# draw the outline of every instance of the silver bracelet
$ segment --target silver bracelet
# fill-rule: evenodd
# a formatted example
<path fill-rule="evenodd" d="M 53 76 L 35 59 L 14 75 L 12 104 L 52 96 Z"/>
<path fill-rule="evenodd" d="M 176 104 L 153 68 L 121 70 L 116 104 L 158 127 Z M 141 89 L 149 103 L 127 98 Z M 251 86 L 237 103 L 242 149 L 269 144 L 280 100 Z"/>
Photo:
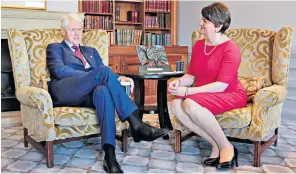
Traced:
<path fill-rule="evenodd" d="M 185 96 L 188 96 L 188 87 L 186 87 Z"/>

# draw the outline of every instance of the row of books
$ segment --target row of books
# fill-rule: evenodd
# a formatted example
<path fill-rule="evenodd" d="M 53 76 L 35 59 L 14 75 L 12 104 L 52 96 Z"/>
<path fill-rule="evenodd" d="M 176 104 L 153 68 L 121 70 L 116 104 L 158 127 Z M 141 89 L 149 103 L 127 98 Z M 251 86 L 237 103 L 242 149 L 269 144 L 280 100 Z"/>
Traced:
<path fill-rule="evenodd" d="M 168 33 L 159 34 L 153 33 L 145 33 L 144 36 L 144 45 L 152 46 L 155 45 L 168 46 L 172 43 L 170 42 L 171 40 L 171 35 Z"/>
<path fill-rule="evenodd" d="M 112 0 L 83 0 L 82 3 L 82 5 L 80 11 L 94 13 L 113 13 L 113 4 Z"/>
<path fill-rule="evenodd" d="M 109 45 L 114 45 L 114 44 L 122 46 L 128 46 L 141 45 L 142 30 L 115 30 L 115 41 L 114 38 L 114 31 L 108 32 L 107 31 L 109 40 Z M 171 35 L 166 33 L 162 34 L 149 33 L 145 33 L 144 36 L 144 45 L 152 46 L 154 45 L 169 46 L 171 43 Z"/>
<path fill-rule="evenodd" d="M 139 45 L 141 44 L 142 32 L 142 30 L 138 30 L 122 29 L 116 29 L 115 32 L 115 44 L 120 46 L 124 46 Z"/>
<path fill-rule="evenodd" d="M 169 0 L 148 0 L 150 1 L 145 1 L 146 5 L 146 9 L 144 10 L 149 11 L 153 11 L 166 12 L 170 12 L 171 10 L 171 1 Z"/>
<path fill-rule="evenodd" d="M 112 30 L 113 28 L 113 21 L 111 16 L 92 16 L 86 15 L 84 21 L 84 25 L 85 29 L 99 29 Z"/>
<path fill-rule="evenodd" d="M 152 28 L 170 28 L 170 24 L 171 16 L 170 14 L 157 14 L 157 16 L 146 16 L 145 19 L 145 27 Z"/>
<path fill-rule="evenodd" d="M 113 31 L 106 32 L 108 33 L 109 43 L 109 45 L 130 46 L 140 45 L 142 44 L 141 39 L 142 41 L 142 31 L 140 30 L 129 30 L 115 29 L 115 35 Z M 145 33 L 144 36 L 143 45 L 152 46 L 157 45 L 166 46 L 170 46 L 171 42 L 170 43 L 171 38 L 170 34 L 166 33 L 161 34 L 151 33 Z"/>

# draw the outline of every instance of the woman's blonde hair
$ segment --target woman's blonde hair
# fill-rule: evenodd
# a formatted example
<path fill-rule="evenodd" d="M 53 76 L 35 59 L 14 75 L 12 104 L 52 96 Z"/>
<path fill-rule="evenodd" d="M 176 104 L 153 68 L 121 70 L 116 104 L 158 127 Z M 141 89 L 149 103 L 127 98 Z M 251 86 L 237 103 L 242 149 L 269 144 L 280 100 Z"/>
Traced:
<path fill-rule="evenodd" d="M 61 22 L 61 27 L 62 29 L 66 29 L 68 27 L 69 23 L 70 20 L 74 20 L 81 23 L 82 26 L 83 24 L 84 17 L 79 15 L 76 13 L 70 13 L 62 17 Z"/>

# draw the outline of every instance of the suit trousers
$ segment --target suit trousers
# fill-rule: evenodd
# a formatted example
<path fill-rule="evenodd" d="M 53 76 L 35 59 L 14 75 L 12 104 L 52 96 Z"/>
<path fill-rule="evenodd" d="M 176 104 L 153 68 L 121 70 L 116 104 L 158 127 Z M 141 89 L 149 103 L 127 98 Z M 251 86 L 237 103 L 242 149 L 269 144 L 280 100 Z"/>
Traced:
<path fill-rule="evenodd" d="M 100 125 L 101 137 L 101 144 L 102 146 L 106 143 L 113 145 L 115 147 L 116 124 L 115 123 L 115 110 L 116 110 L 120 120 L 123 122 L 127 119 L 127 117 L 133 113 L 137 108 L 136 104 L 126 94 L 117 78 L 117 75 L 112 72 L 110 68 L 106 66 L 100 66 L 83 75 L 67 78 L 60 80 L 63 86 L 66 85 L 68 89 L 66 94 L 60 94 L 59 98 L 65 100 L 60 104 L 64 105 L 77 106 L 85 106 L 95 108 L 98 119 Z M 67 95 L 62 97 L 61 95 Z"/>

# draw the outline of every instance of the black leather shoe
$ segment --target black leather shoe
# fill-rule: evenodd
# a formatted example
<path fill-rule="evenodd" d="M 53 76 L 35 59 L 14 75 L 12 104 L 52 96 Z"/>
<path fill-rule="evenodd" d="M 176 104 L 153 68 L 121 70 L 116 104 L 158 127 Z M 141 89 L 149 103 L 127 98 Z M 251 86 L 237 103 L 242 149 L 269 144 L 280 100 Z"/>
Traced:
<path fill-rule="evenodd" d="M 105 157 L 103 163 L 103 169 L 108 173 L 124 173 L 117 161 L 116 158 L 117 157 Z"/>
<path fill-rule="evenodd" d="M 221 170 L 226 169 L 233 168 L 234 164 L 234 162 L 236 163 L 236 167 L 238 167 L 238 159 L 237 161 L 238 157 L 238 151 L 234 146 L 234 155 L 231 161 L 229 161 L 217 164 L 216 168 Z"/>
<path fill-rule="evenodd" d="M 147 141 L 153 141 L 158 138 L 165 136 L 169 131 L 169 129 L 167 128 L 156 128 L 144 122 L 142 122 L 141 127 L 138 131 L 131 129 L 132 136 L 134 140 L 134 142 Z"/>
<path fill-rule="evenodd" d="M 218 158 L 209 158 L 205 160 L 204 161 L 203 163 L 207 166 L 216 166 L 219 162 L 220 157 L 216 157 Z"/>

